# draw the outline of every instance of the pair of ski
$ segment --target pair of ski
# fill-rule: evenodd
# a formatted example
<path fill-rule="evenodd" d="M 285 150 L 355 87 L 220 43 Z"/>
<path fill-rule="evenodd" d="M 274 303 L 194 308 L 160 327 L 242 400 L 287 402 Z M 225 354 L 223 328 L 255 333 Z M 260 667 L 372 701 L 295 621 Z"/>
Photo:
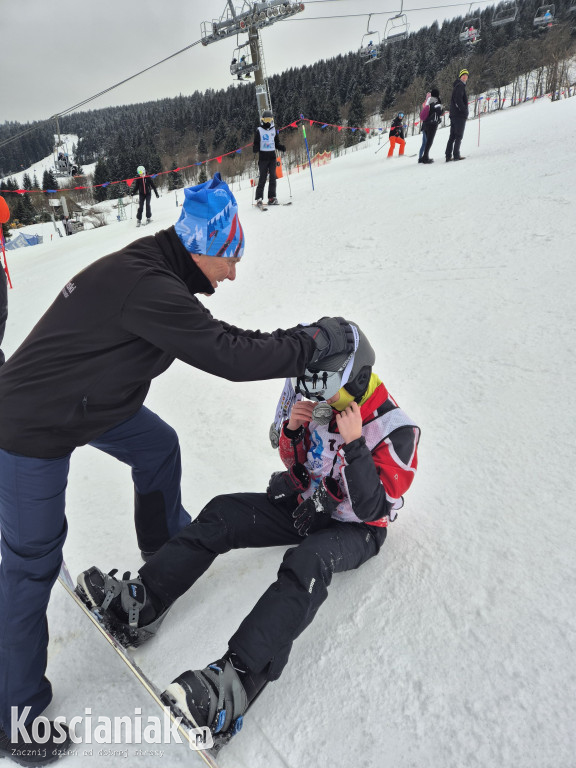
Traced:
<path fill-rule="evenodd" d="M 274 205 L 254 204 L 256 208 L 263 212 L 267 211 L 270 207 L 277 207 Z M 284 203 L 279 203 L 276 205 L 281 206 L 288 206 L 292 204 L 292 200 Z"/>
<path fill-rule="evenodd" d="M 229 732 L 222 735 L 216 734 L 212 735 L 213 744 L 204 748 L 199 748 L 198 735 L 206 730 L 199 727 L 195 722 L 191 722 L 172 706 L 163 700 L 160 691 L 130 656 L 127 650 L 109 630 L 105 625 L 102 614 L 96 609 L 89 608 L 78 591 L 73 582 L 65 562 L 63 562 L 58 580 L 70 596 L 112 647 L 127 666 L 135 677 L 152 697 L 156 703 L 164 712 L 169 711 L 171 721 L 185 741 L 200 757 L 209 768 L 219 768 L 214 757 L 224 745 L 232 738 L 233 734 Z"/>

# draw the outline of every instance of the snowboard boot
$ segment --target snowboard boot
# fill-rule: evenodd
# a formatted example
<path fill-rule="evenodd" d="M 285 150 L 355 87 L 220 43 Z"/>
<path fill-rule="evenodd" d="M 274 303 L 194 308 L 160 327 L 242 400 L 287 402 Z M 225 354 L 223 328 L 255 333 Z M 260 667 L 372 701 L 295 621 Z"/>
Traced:
<path fill-rule="evenodd" d="M 462 156 L 456 156 L 452 159 L 454 159 L 454 161 L 458 161 L 465 160 L 466 158 Z"/>
<path fill-rule="evenodd" d="M 422 163 L 426 164 L 430 164 L 434 162 L 435 161 L 431 158 L 425 157 L 422 159 Z"/>
<path fill-rule="evenodd" d="M 140 227 L 142 222 L 139 220 L 137 220 L 136 225 L 136 227 Z"/>
<path fill-rule="evenodd" d="M 234 654 L 229 654 L 209 665 L 204 670 L 187 671 L 177 677 L 161 695 L 162 701 L 169 706 L 177 716 L 182 716 L 194 727 L 209 727 L 214 736 L 226 734 L 229 738 L 241 729 L 244 715 L 249 705 L 249 698 L 242 682 L 243 670 L 237 670 L 231 659 Z"/>
<path fill-rule="evenodd" d="M 255 203 L 257 207 L 263 207 L 263 200 L 264 199 L 260 198 L 256 200 Z"/>
<path fill-rule="evenodd" d="M 19 731 L 16 736 L 15 742 L 11 740 L 10 735 L 0 728 L 0 758 L 8 757 L 21 766 L 28 766 L 36 768 L 47 765 L 57 760 L 59 756 L 64 755 L 71 742 L 67 726 L 61 723 L 55 728 L 53 721 L 48 721 L 48 725 L 38 728 L 43 739 L 47 736 L 45 729 L 49 729 L 48 738 L 41 742 L 35 741 L 32 733 L 25 726 L 25 730 L 29 740 L 25 739 L 24 734 Z"/>
<path fill-rule="evenodd" d="M 452 161 L 452 157 L 448 156 L 446 156 L 446 162 L 450 162 Z"/>
<path fill-rule="evenodd" d="M 148 225 L 152 222 L 152 218 L 147 218 L 146 223 Z"/>
<path fill-rule="evenodd" d="M 147 588 L 139 577 L 131 579 L 128 571 L 119 582 L 115 577 L 118 569 L 114 569 L 107 575 L 94 566 L 78 575 L 76 592 L 89 608 L 97 613 L 103 624 L 124 647 L 137 647 L 155 635 L 169 609 Z"/>
<path fill-rule="evenodd" d="M 279 205 L 279 202 L 277 198 L 275 197 L 273 197 L 268 200 L 268 205 Z"/>

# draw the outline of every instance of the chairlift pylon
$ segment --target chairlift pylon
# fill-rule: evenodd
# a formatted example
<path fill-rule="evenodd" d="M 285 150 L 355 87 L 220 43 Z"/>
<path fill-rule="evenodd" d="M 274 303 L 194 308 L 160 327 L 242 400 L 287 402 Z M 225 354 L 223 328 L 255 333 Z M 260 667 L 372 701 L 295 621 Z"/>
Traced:
<path fill-rule="evenodd" d="M 478 43 L 481 38 L 481 24 L 480 13 L 473 14 L 472 9 L 472 2 L 469 9 L 469 17 L 464 21 L 462 29 L 459 35 L 459 40 L 467 45 L 472 46 Z"/>
<path fill-rule="evenodd" d="M 515 0 L 511 0 L 511 2 L 505 2 L 498 7 L 492 19 L 491 23 L 493 27 L 498 27 L 515 22 L 518 14 L 518 6 Z"/>
<path fill-rule="evenodd" d="M 362 37 L 361 43 L 359 51 L 360 56 L 364 59 L 366 64 L 375 61 L 379 59 L 381 55 L 381 40 L 379 31 L 370 30 L 370 25 L 371 13 L 368 18 L 367 27 L 367 31 Z"/>
<path fill-rule="evenodd" d="M 539 31 L 544 31 L 553 26 L 556 22 L 556 12 L 554 3 L 542 6 L 537 9 L 533 22 L 534 27 Z"/>
<path fill-rule="evenodd" d="M 387 45 L 395 42 L 399 42 L 408 38 L 409 28 L 409 23 L 407 19 L 407 15 L 403 12 L 403 0 L 401 0 L 401 7 L 399 13 L 388 19 L 384 33 L 384 44 Z"/>

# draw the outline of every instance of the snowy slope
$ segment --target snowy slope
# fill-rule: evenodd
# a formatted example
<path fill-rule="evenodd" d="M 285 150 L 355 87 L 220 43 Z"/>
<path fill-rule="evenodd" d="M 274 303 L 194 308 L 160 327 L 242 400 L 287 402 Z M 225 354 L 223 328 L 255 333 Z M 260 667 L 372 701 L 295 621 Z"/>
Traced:
<path fill-rule="evenodd" d="M 310 628 L 296 641 L 286 673 L 258 700 L 241 733 L 220 757 L 223 768 L 344 768 L 359 764 L 375 768 L 576 768 L 576 631 L 574 497 L 576 358 L 569 334 L 574 330 L 575 153 L 576 99 L 551 104 L 546 99 L 482 119 L 480 148 L 477 121 L 468 124 L 463 145 L 465 163 L 442 163 L 447 130 L 437 133 L 432 167 L 408 158 L 387 160 L 375 142 L 316 171 L 314 193 L 307 174 L 290 177 L 294 205 L 262 214 L 251 207 L 251 189 L 236 189 L 248 246 L 235 284 L 224 283 L 206 303 L 215 315 L 241 326 L 270 330 L 326 314 L 341 314 L 358 321 L 377 351 L 377 371 L 402 406 L 422 427 L 419 473 L 380 555 L 356 572 L 335 576 L 329 599 Z M 184 463 L 183 500 L 193 515 L 216 493 L 264 489 L 270 472 L 281 467 L 266 438 L 282 382 L 232 384 L 177 363 L 153 384 L 147 404 L 180 431 Z M 211 571 L 174 607 L 158 637 L 136 653 L 139 662 L 161 687 L 186 668 L 201 667 L 221 655 L 233 630 L 274 577 L 284 549 L 234 552 L 217 560 Z M 51 645 L 48 671 L 56 692 L 49 715 L 129 715 L 140 706 L 144 717 L 155 714 L 154 705 L 58 587 L 50 604 Z M 140 563 L 131 520 L 132 489 L 128 469 L 88 447 L 74 453 L 68 495 L 70 529 L 65 555 L 73 575 L 93 564 L 102 568 L 137 569 Z M 131 219 L 8 255 L 13 282 L 5 347 L 11 353 L 69 277 L 96 258 L 123 246 L 138 235 Z M 114 764 L 129 767 L 196 764 L 184 746 L 161 745 L 165 757 L 139 757 L 130 745 L 124 758 L 98 757 L 98 744 L 92 756 L 67 757 L 68 768 Z M 152 201 L 155 227 L 169 227 L 178 215 L 173 193 Z M 407 153 L 417 152 L 419 138 L 409 138 Z M 290 190 L 284 179 L 278 193 L 287 199 Z"/>

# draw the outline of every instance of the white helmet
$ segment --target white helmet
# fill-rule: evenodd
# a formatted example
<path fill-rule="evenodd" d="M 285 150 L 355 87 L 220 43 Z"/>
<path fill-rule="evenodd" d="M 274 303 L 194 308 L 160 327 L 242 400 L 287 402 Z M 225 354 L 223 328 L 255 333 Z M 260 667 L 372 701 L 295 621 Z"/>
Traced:
<path fill-rule="evenodd" d="M 146 174 L 146 170 L 144 166 L 143 165 L 139 165 L 137 169 L 137 173 L 140 175 L 144 175 Z"/>

